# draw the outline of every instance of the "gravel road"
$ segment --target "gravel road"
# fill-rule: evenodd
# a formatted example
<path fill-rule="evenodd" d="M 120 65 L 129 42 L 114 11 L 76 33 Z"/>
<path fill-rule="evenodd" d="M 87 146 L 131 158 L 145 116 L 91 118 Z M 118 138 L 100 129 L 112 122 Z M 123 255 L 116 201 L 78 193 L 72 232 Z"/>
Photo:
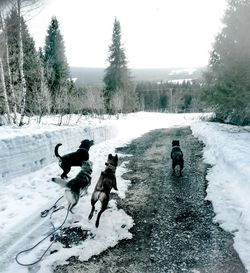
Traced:
<path fill-rule="evenodd" d="M 154 130 L 135 140 L 127 146 L 117 148 L 117 152 L 131 155 L 133 156 L 123 158 L 127 163 L 128 172 L 123 176 L 132 182 L 125 199 L 118 199 L 118 206 L 126 211 L 134 220 L 135 224 L 131 230 L 134 237 L 130 240 L 123 240 L 115 247 L 107 250 L 100 255 L 92 258 L 87 262 L 79 262 L 76 257 L 72 257 L 68 265 L 57 266 L 54 273 L 72 273 L 76 272 L 97 273 L 170 273 L 188 272 L 193 273 L 246 273 L 244 267 L 233 247 L 233 236 L 220 228 L 217 224 L 213 223 L 214 212 L 211 203 L 205 199 L 207 182 L 205 178 L 207 167 L 202 161 L 202 144 L 192 136 L 190 128 L 163 129 Z M 183 177 L 172 176 L 170 153 L 171 149 L 171 143 L 173 139 L 179 139 L 185 160 L 183 173 Z"/>

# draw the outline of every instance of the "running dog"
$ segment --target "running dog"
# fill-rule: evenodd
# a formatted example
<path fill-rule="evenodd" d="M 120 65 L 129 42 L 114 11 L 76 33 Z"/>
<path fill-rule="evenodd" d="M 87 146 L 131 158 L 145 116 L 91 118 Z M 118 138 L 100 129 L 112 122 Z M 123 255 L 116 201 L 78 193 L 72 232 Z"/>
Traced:
<path fill-rule="evenodd" d="M 65 188 L 65 196 L 69 204 L 69 211 L 73 214 L 72 210 L 74 206 L 78 203 L 82 191 L 86 191 L 91 182 L 91 178 L 92 170 L 93 163 L 92 162 L 88 160 L 89 161 L 83 161 L 81 169 L 81 171 L 76 175 L 77 176 L 69 181 L 64 180 L 66 179 L 56 178 L 52 178 L 51 180 L 56 183 Z"/>
<path fill-rule="evenodd" d="M 101 215 L 107 208 L 108 203 L 109 201 L 109 197 L 111 189 L 113 188 L 118 191 L 117 186 L 115 173 L 118 163 L 118 157 L 117 155 L 113 156 L 114 155 L 110 154 L 109 153 L 107 162 L 105 164 L 106 166 L 104 171 L 102 171 L 98 180 L 91 198 L 91 202 L 92 208 L 88 218 L 89 220 L 92 219 L 95 208 L 95 205 L 98 200 L 101 202 L 101 208 L 97 216 L 95 226 L 98 228 Z"/>
<path fill-rule="evenodd" d="M 59 155 L 58 150 L 59 146 L 63 145 L 60 143 L 56 145 L 54 151 L 55 155 L 59 160 L 59 166 L 63 169 L 63 173 L 61 174 L 61 178 L 64 179 L 64 178 L 68 178 L 67 174 L 70 172 L 72 166 L 81 166 L 83 162 L 89 160 L 89 152 L 88 152 L 91 146 L 94 145 L 94 142 L 95 141 L 86 139 L 82 141 L 81 144 L 76 152 L 71 153 L 61 156 Z"/>
<path fill-rule="evenodd" d="M 172 148 L 171 155 L 172 163 L 173 175 L 175 175 L 175 168 L 178 164 L 180 167 L 180 176 L 182 176 L 182 172 L 184 165 L 183 153 L 180 147 L 180 145 L 179 140 L 173 140 L 172 143 Z"/>

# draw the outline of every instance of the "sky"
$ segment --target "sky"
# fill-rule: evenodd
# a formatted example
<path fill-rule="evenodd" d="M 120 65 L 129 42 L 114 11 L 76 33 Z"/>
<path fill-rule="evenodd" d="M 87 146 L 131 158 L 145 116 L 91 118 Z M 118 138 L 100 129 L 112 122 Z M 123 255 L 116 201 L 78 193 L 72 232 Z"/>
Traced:
<path fill-rule="evenodd" d="M 221 21 L 226 7 L 226 0 L 128 0 L 73 0 L 69 1 L 57 0 L 45 0 L 42 10 L 36 11 L 33 19 L 28 21 L 31 35 L 35 38 L 37 47 L 44 45 L 45 36 L 52 16 L 56 16 L 59 22 L 61 32 L 64 37 L 68 62 L 70 66 L 96 67 L 107 67 L 108 48 L 111 43 L 113 26 L 115 16 L 120 21 L 121 27 L 122 41 L 124 46 L 129 68 L 159 68 L 182 67 L 198 67 L 207 65 L 210 51 L 216 35 L 222 27 Z"/>
<path fill-rule="evenodd" d="M 89 236 L 82 244 L 68 248 L 63 248 L 59 242 L 53 244 L 50 251 L 58 250 L 51 255 L 46 255 L 37 266 L 32 267 L 32 272 L 43 273 L 53 273 L 52 266 L 56 264 L 63 264 L 70 256 L 79 256 L 80 260 L 85 261 L 118 243 L 122 239 L 131 239 L 132 235 L 129 230 L 135 224 L 132 218 L 122 208 L 118 209 L 115 200 L 110 200 L 109 207 L 102 215 L 99 228 L 95 228 L 96 213 L 90 222 L 87 218 L 91 208 L 90 199 L 92 192 L 109 153 L 115 153 L 115 148 L 124 146 L 143 134 L 153 129 L 191 126 L 192 134 L 204 143 L 203 160 L 210 165 L 206 178 L 208 182 L 206 199 L 212 202 L 215 214 L 214 222 L 218 223 L 220 227 L 234 235 L 234 247 L 247 270 L 250 271 L 250 203 L 249 199 L 250 191 L 250 126 L 242 127 L 216 123 L 206 122 L 204 114 L 175 114 L 138 112 L 119 117 L 85 118 L 72 115 L 70 121 L 70 126 L 56 126 L 59 117 L 43 117 L 41 125 L 36 124 L 35 119 L 30 119 L 29 124 L 20 128 L 16 128 L 5 126 L 0 126 L 0 170 L 1 174 L 0 179 L 0 255 L 1 273 L 26 273 L 31 272 L 29 267 L 23 267 L 16 263 L 14 259 L 17 253 L 33 246 L 52 229 L 51 222 L 57 227 L 63 222 L 67 211 L 63 209 L 44 218 L 40 218 L 40 213 L 44 210 L 50 208 L 59 197 L 63 195 L 63 189 L 58 185 L 51 182 L 51 177 L 61 175 L 61 170 L 55 157 L 51 158 L 52 148 L 60 139 L 64 142 L 60 149 L 62 154 L 78 147 L 85 131 L 84 137 L 94 139 L 95 143 L 90 150 L 90 158 L 93 164 L 92 182 L 85 196 L 81 198 L 78 204 L 74 209 L 74 214 L 70 214 L 64 227 L 80 226 L 84 229 L 89 230 Z M 117 169 L 117 193 L 120 198 L 125 198 L 130 181 L 122 179 L 122 174 L 128 171 L 125 161 Z M 48 239 L 38 246 L 27 255 L 19 255 L 19 261 L 23 263 L 35 262 L 41 255 L 50 243 Z M 36 171 L 26 171 L 25 166 L 40 162 L 40 157 L 44 158 L 43 162 L 50 159 L 44 166 L 36 166 Z M 80 170 L 76 167 L 70 171 L 70 176 L 74 176 Z M 67 207 L 64 197 L 57 205 Z M 2 166 L 9 161 L 8 168 Z M 69 121 L 65 115 L 64 122 Z"/>

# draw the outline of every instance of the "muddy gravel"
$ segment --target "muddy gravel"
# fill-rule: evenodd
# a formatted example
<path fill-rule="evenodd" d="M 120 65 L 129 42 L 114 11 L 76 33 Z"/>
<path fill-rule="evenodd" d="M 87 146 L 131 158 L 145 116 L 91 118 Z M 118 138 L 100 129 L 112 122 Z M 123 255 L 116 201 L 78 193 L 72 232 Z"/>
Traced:
<path fill-rule="evenodd" d="M 202 161 L 202 143 L 192 136 L 190 128 L 162 129 L 152 131 L 135 140 L 129 146 L 116 148 L 118 153 L 133 155 L 123 158 L 129 171 L 123 177 L 132 181 L 125 199 L 117 199 L 118 206 L 133 218 L 135 224 L 131 230 L 134 237 L 130 240 L 123 240 L 116 247 L 108 249 L 100 255 L 93 257 L 87 262 L 81 262 L 75 257 L 69 258 L 69 265 L 57 266 L 54 273 L 72 273 L 76 272 L 97 273 L 177 273 L 182 272 L 199 273 L 246 273 L 244 267 L 233 247 L 233 236 L 223 230 L 213 222 L 214 215 L 212 204 L 206 200 L 206 174 L 208 167 Z M 171 143 L 174 138 L 180 140 L 182 150 L 184 154 L 184 164 L 183 177 L 174 176 L 172 175 L 170 154 L 171 148 Z"/>

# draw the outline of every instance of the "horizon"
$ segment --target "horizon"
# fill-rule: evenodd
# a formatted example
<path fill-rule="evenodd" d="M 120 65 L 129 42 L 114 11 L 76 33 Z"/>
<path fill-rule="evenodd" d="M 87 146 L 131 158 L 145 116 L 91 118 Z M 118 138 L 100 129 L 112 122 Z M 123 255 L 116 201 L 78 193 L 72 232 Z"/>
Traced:
<path fill-rule="evenodd" d="M 128 67 L 129 69 L 138 70 L 142 69 L 147 70 L 163 70 L 180 69 L 184 70 L 189 69 L 201 69 L 206 67 L 206 65 L 202 66 L 198 66 L 194 67 L 196 66 L 184 67 L 137 67 L 139 68 Z M 108 67 L 99 67 L 83 66 L 73 66 L 69 65 L 70 68 L 78 68 L 95 69 L 105 69 Z"/>

